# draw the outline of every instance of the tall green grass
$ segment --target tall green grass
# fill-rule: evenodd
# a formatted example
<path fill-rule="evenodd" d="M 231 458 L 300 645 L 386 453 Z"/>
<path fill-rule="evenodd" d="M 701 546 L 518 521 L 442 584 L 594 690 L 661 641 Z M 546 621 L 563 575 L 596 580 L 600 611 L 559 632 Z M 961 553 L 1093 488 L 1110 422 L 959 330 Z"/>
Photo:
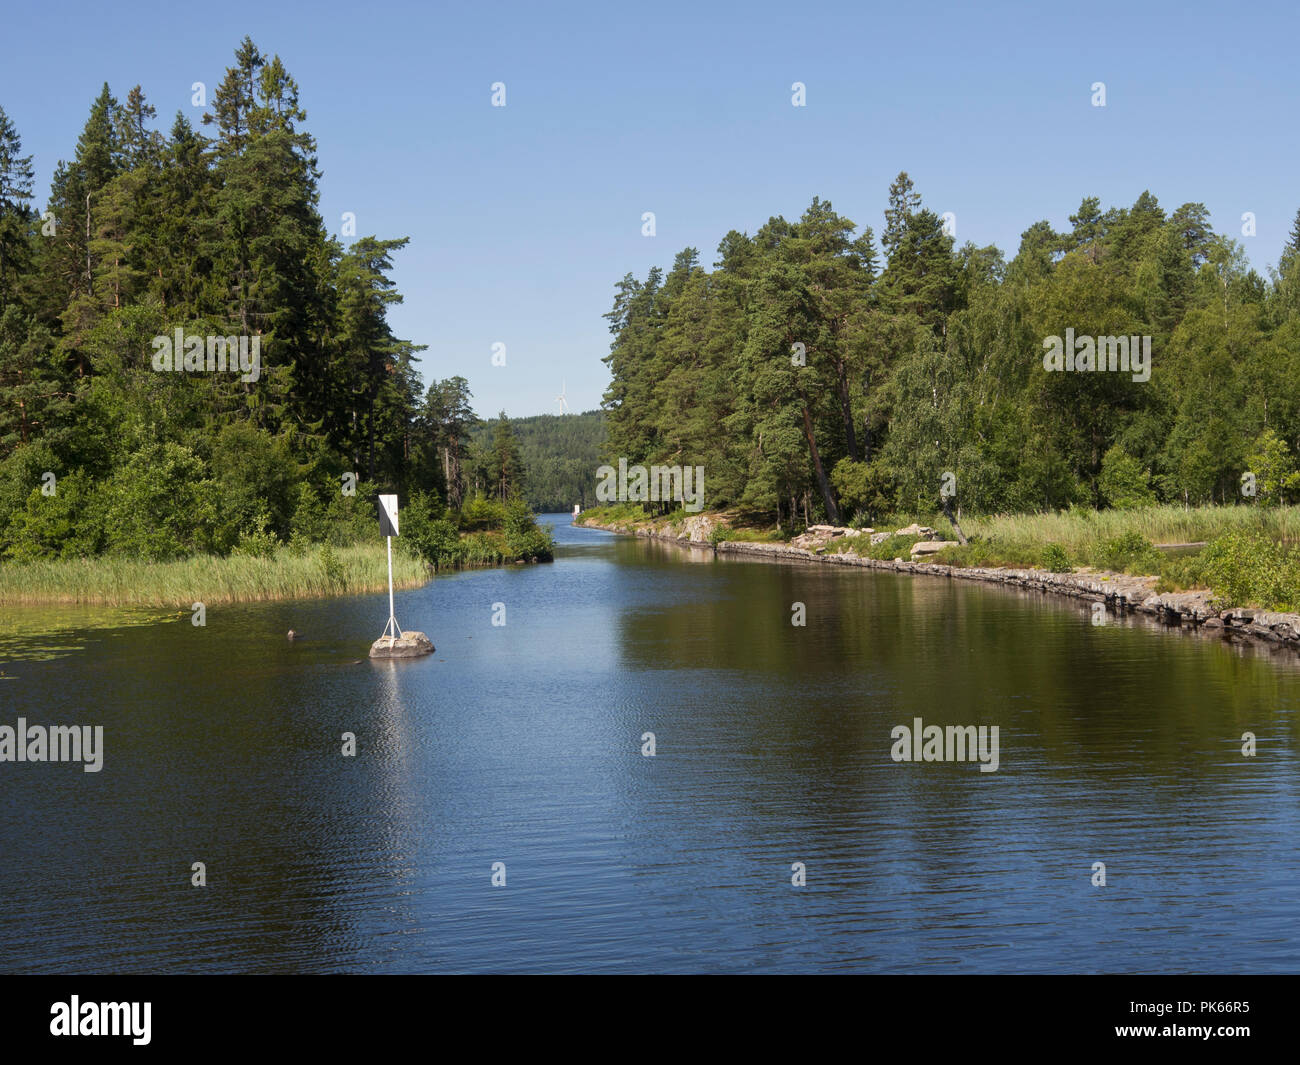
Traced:
<path fill-rule="evenodd" d="M 161 606 L 189 609 L 195 601 L 207 604 L 318 597 L 375 592 L 387 589 L 387 564 L 384 544 L 365 544 L 346 547 L 316 547 L 300 553 L 283 547 L 266 556 L 197 556 L 170 562 L 149 562 L 131 558 L 104 556 L 85 559 L 0 564 L 0 604 L 75 604 Z M 416 587 L 428 580 L 428 568 L 420 561 L 395 548 L 393 559 L 394 587 Z"/>
<path fill-rule="evenodd" d="M 1055 513 L 978 516 L 964 516 L 961 523 L 967 535 L 1001 542 L 1035 544 L 1058 543 L 1072 556 L 1089 555 L 1092 545 L 1135 533 L 1155 544 L 1190 543 L 1214 540 L 1231 532 L 1253 533 L 1272 540 L 1300 541 L 1300 506 L 1273 508 L 1246 506 L 1184 508 L 1175 505 L 1162 505 L 1132 510 L 1072 510 Z M 951 529 L 941 516 L 929 523 L 943 533 Z"/>

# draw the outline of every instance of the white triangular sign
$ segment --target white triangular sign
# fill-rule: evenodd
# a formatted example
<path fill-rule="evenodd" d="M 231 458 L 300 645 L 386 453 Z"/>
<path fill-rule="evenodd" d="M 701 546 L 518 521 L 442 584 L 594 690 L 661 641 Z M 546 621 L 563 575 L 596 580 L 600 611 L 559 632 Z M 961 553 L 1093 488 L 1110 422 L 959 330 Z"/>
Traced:
<path fill-rule="evenodd" d="M 387 536 L 399 536 L 398 509 L 398 495 L 379 495 L 381 535 Z"/>

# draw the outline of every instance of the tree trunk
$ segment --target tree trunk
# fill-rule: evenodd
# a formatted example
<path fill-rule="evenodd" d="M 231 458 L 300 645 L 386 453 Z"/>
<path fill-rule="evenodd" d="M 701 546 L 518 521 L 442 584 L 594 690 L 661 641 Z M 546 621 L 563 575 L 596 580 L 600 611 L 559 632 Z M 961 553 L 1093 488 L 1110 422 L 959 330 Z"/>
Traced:
<path fill-rule="evenodd" d="M 367 439 L 368 445 L 367 480 L 374 481 L 374 397 L 373 392 L 368 399 L 367 420 Z"/>
<path fill-rule="evenodd" d="M 969 542 L 952 512 L 952 506 L 951 497 L 944 497 L 942 501 L 943 512 L 953 528 L 960 544 L 965 545 Z"/>
<path fill-rule="evenodd" d="M 854 463 L 860 461 L 857 440 L 854 426 L 845 364 L 841 360 L 837 367 L 837 391 L 840 399 L 842 419 L 845 427 L 848 456 Z"/>
<path fill-rule="evenodd" d="M 808 408 L 804 405 L 803 412 L 804 434 L 809 447 L 819 488 L 827 511 L 828 521 L 834 525 L 841 525 L 840 514 L 836 503 L 816 445 L 814 432 Z"/>

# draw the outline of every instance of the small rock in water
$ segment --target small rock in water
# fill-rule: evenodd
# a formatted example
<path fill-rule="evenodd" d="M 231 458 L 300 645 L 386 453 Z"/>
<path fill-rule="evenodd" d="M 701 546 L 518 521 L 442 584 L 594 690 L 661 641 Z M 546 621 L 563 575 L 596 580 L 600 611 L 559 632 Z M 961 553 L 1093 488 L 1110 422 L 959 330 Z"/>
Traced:
<path fill-rule="evenodd" d="M 297 634 L 294 629 L 290 629 L 287 634 L 287 638 L 292 641 L 297 638 L 299 634 Z"/>
<path fill-rule="evenodd" d="M 434 652 L 434 646 L 423 632 L 408 630 L 401 637 L 395 638 L 388 636 L 382 637 L 374 642 L 370 651 L 370 658 L 407 658 L 416 657 Z"/>

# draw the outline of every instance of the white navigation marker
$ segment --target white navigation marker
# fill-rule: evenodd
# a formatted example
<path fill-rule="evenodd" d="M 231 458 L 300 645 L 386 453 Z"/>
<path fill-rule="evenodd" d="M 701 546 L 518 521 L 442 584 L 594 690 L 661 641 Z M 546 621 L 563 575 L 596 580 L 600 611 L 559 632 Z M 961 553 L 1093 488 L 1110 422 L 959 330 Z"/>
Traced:
<path fill-rule="evenodd" d="M 391 637 L 394 641 L 403 635 L 395 619 L 393 593 L 391 540 L 393 536 L 399 535 L 398 498 L 395 494 L 388 495 L 380 494 L 379 499 L 379 514 L 381 533 L 387 539 L 387 555 L 390 615 L 389 619 L 381 638 Z"/>
<path fill-rule="evenodd" d="M 379 508 L 380 532 L 386 537 L 387 551 L 390 616 L 381 637 L 373 643 L 370 653 L 370 658 L 408 658 L 431 653 L 436 649 L 423 632 L 412 630 L 403 633 L 395 619 L 392 570 L 392 537 L 399 535 L 398 497 L 394 494 L 382 494 L 378 496 Z"/>

